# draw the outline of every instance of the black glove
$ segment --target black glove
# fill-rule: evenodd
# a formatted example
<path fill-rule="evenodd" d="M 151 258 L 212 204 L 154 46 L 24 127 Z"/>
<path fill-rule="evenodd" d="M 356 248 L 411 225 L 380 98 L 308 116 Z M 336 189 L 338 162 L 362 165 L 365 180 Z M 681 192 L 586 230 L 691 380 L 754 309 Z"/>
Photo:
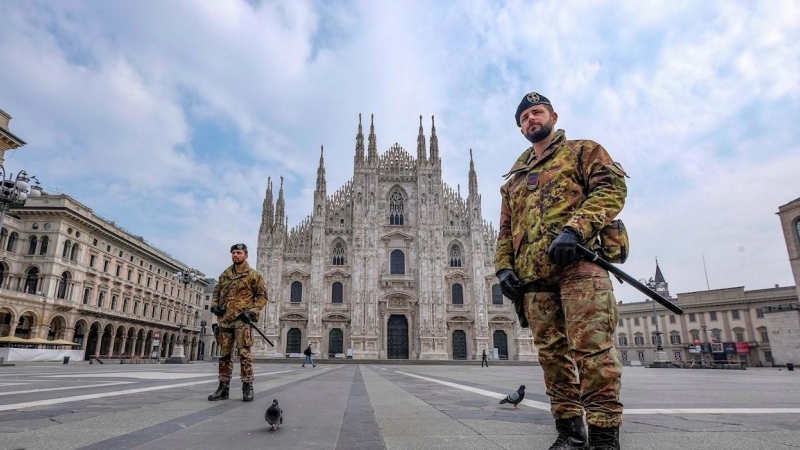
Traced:
<path fill-rule="evenodd" d="M 572 227 L 564 227 L 562 231 L 551 244 L 547 251 L 550 261 L 559 266 L 566 266 L 578 259 L 576 251 L 576 246 L 581 242 L 577 232 Z"/>
<path fill-rule="evenodd" d="M 239 317 L 243 322 L 248 324 L 252 322 L 256 322 L 256 316 L 253 312 L 249 310 L 246 310 L 241 313 L 240 313 Z"/>
<path fill-rule="evenodd" d="M 225 305 L 218 305 L 216 306 L 212 306 L 210 309 L 211 312 L 217 316 L 220 317 L 224 315 L 227 309 Z"/>
<path fill-rule="evenodd" d="M 514 270 L 510 269 L 501 269 L 496 275 L 498 279 L 501 290 L 504 296 L 516 303 L 522 300 L 523 296 L 523 283 Z"/>

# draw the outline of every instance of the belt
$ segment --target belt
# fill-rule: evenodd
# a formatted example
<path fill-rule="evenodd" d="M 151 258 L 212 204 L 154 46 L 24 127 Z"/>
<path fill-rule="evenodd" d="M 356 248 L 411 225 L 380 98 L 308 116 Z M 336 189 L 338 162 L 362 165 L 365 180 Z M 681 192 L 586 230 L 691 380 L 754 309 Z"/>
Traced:
<path fill-rule="evenodd" d="M 222 327 L 221 326 L 218 328 L 219 332 L 228 333 L 233 333 L 235 332 L 235 328 L 232 328 Z"/>
<path fill-rule="evenodd" d="M 523 290 L 526 293 L 535 293 L 542 292 L 555 293 L 559 293 L 559 286 L 555 284 L 545 284 L 537 282 L 532 282 L 524 285 Z"/>

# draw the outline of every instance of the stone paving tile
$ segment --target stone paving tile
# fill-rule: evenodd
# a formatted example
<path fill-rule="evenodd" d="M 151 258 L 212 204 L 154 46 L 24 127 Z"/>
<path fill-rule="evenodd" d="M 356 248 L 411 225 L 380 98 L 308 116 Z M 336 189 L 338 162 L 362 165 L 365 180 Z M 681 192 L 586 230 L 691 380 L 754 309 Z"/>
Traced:
<path fill-rule="evenodd" d="M 385 436 L 384 440 L 387 450 L 502 450 L 505 448 L 495 444 L 485 437 L 479 436 L 457 436 L 428 435 L 424 436 Z"/>

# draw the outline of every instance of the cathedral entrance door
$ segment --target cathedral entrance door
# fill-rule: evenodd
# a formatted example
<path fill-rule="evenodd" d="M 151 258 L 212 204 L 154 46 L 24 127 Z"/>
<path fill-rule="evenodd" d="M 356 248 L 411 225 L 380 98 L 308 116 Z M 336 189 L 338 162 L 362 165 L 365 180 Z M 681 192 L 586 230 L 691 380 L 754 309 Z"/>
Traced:
<path fill-rule="evenodd" d="M 453 359 L 458 360 L 467 360 L 466 335 L 463 330 L 455 330 L 453 333 Z"/>
<path fill-rule="evenodd" d="M 493 334 L 494 347 L 498 349 L 498 358 L 502 360 L 508 360 L 508 353 L 507 336 L 505 332 L 501 330 L 495 330 Z"/>
<path fill-rule="evenodd" d="M 391 315 L 388 320 L 387 345 L 387 355 L 388 359 L 408 359 L 409 352 L 408 329 L 408 321 L 404 315 Z"/>
<path fill-rule="evenodd" d="M 296 328 L 291 328 L 287 334 L 287 345 L 286 350 L 287 356 L 292 353 L 300 354 L 302 350 L 301 349 L 301 333 L 300 329 Z"/>
<path fill-rule="evenodd" d="M 343 346 L 343 333 L 341 329 L 336 328 L 331 330 L 329 334 L 329 350 L 328 354 L 329 358 L 334 358 L 336 354 L 344 353 Z"/>

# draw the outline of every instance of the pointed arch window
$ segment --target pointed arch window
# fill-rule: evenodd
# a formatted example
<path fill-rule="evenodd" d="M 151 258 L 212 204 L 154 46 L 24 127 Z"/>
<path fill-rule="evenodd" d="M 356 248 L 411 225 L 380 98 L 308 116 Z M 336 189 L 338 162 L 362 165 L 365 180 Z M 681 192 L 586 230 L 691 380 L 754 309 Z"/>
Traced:
<path fill-rule="evenodd" d="M 449 253 L 450 267 L 462 267 L 462 254 L 461 247 L 456 243 L 451 245 Z"/>
<path fill-rule="evenodd" d="M 404 225 L 404 199 L 402 193 L 398 191 L 394 191 L 391 195 L 390 198 L 389 225 Z"/>
<path fill-rule="evenodd" d="M 39 255 L 46 255 L 48 247 L 49 241 L 49 237 L 45 236 L 43 236 L 41 240 Z"/>
<path fill-rule="evenodd" d="M 333 255 L 332 262 L 333 265 L 341 266 L 346 264 L 345 250 L 344 243 L 338 240 L 334 245 L 332 251 Z"/>
<path fill-rule="evenodd" d="M 463 305 L 463 287 L 460 283 L 456 283 L 452 285 L 452 304 L 457 305 Z"/>
<path fill-rule="evenodd" d="M 291 284 L 290 303 L 298 303 L 302 302 L 302 285 L 299 281 L 295 281 Z"/>
<path fill-rule="evenodd" d="M 502 292 L 499 286 L 499 284 L 494 284 L 491 289 L 492 293 L 492 304 L 495 305 L 502 305 L 503 303 L 503 299 Z"/>
<path fill-rule="evenodd" d="M 332 286 L 332 300 L 331 298 L 332 303 L 336 303 L 339 304 L 343 303 L 343 284 L 340 282 L 335 282 Z"/>
<path fill-rule="evenodd" d="M 38 242 L 38 240 L 37 236 L 30 236 L 29 241 L 28 255 L 35 255 Z"/>
<path fill-rule="evenodd" d="M 393 250 L 390 255 L 390 274 L 405 274 L 405 256 L 402 250 Z"/>

